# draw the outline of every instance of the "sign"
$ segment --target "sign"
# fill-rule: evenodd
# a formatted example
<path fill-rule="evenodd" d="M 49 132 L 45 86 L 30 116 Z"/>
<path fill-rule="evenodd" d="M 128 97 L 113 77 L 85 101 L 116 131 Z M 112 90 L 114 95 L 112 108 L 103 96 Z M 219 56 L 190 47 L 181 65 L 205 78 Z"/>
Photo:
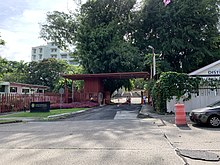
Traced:
<path fill-rule="evenodd" d="M 219 75 L 220 74 L 220 70 L 209 70 L 208 73 L 208 75 Z"/>
<path fill-rule="evenodd" d="M 64 88 L 60 88 L 59 90 L 59 94 L 62 94 L 60 95 L 64 94 Z"/>
<path fill-rule="evenodd" d="M 64 88 L 60 88 L 59 91 L 60 96 L 61 94 L 60 101 L 60 110 L 62 107 L 62 101 L 63 103 L 62 95 L 63 95 L 65 91 Z"/>
<path fill-rule="evenodd" d="M 31 102 L 30 105 L 30 112 L 50 112 L 50 102 Z"/>

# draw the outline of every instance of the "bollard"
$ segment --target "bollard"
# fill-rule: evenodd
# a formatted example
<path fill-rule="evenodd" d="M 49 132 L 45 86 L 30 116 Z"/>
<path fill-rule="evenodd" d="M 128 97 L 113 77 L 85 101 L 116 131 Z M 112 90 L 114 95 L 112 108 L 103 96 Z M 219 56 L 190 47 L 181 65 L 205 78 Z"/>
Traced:
<path fill-rule="evenodd" d="M 186 116 L 185 111 L 184 104 L 175 104 L 175 124 L 178 126 L 186 126 L 187 125 L 186 120 Z"/>

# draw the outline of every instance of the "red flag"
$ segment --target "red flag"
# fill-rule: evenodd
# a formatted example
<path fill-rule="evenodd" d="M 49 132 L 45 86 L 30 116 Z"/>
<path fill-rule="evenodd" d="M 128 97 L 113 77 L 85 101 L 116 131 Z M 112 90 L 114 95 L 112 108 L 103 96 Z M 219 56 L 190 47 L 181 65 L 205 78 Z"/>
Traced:
<path fill-rule="evenodd" d="M 171 1 L 172 0 L 163 0 L 164 5 L 167 6 Z"/>

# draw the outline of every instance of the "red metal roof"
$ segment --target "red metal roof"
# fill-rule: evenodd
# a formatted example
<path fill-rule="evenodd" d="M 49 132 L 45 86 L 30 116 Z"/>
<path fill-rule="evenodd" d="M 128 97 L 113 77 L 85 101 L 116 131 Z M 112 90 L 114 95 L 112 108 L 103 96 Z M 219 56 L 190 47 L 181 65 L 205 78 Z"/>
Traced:
<path fill-rule="evenodd" d="M 73 80 L 82 80 L 91 78 L 108 79 L 123 79 L 140 78 L 149 78 L 149 73 L 147 72 L 122 72 L 118 73 L 107 73 L 91 74 L 76 74 L 66 75 L 62 75 L 62 77 Z"/>

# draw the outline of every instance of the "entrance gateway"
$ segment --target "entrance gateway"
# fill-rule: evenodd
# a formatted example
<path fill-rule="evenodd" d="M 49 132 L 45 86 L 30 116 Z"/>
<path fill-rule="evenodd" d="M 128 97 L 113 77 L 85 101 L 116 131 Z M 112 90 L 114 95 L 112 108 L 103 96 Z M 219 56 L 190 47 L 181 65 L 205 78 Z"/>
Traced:
<path fill-rule="evenodd" d="M 89 74 L 77 74 L 65 75 L 61 75 L 66 79 L 71 79 L 73 84 L 74 84 L 74 80 L 84 80 L 84 89 L 81 93 L 80 97 L 80 101 L 89 101 L 91 97 L 97 102 L 101 100 L 98 99 L 102 98 L 107 104 L 110 103 L 110 97 L 111 99 L 110 92 L 105 90 L 104 91 L 103 80 L 110 79 L 123 79 L 140 78 L 149 79 L 150 76 L 148 72 L 121 72 L 119 73 L 109 73 Z M 68 92 L 68 90 L 65 90 L 65 102 L 68 102 L 69 97 Z M 74 92 L 75 93 L 74 89 L 72 89 L 72 101 L 73 103 L 76 99 Z"/>

